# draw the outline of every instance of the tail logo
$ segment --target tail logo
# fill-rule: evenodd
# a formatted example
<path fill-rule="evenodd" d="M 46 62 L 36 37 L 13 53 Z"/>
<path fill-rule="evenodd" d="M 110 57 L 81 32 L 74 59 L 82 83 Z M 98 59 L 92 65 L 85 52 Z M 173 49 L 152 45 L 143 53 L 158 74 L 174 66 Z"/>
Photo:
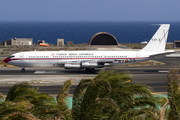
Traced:
<path fill-rule="evenodd" d="M 154 39 L 150 39 L 155 42 L 156 41 L 162 42 L 161 41 L 163 40 L 159 38 L 160 39 L 155 38 Z"/>
<path fill-rule="evenodd" d="M 166 39 L 166 35 L 168 34 L 169 30 L 166 31 L 166 33 L 164 29 L 163 32 L 164 33 L 163 37 L 158 39 L 156 38 L 152 38 L 152 41 L 155 41 L 153 42 L 158 41 L 160 42 L 164 39 Z"/>

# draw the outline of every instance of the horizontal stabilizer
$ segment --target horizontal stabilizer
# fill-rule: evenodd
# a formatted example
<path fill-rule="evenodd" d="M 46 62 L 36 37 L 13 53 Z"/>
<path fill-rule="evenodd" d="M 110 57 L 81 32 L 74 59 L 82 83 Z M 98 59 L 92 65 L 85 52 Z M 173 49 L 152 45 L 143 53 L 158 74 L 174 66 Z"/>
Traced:
<path fill-rule="evenodd" d="M 149 56 L 150 60 L 152 58 L 160 58 L 170 54 L 175 53 L 175 51 L 173 50 L 168 50 L 170 51 L 165 51 L 165 52 L 152 55 Z"/>

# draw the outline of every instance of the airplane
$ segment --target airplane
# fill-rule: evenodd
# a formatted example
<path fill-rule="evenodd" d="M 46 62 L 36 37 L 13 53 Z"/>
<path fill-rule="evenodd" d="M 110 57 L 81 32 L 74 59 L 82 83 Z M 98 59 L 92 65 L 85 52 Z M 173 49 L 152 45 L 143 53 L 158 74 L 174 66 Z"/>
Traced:
<path fill-rule="evenodd" d="M 94 73 L 96 67 L 97 68 L 102 68 L 106 65 L 119 64 L 130 64 L 136 62 L 138 62 L 159 56 L 164 56 L 168 54 L 174 53 L 174 51 L 173 50 L 165 51 L 165 48 L 169 31 L 170 24 L 160 24 L 159 28 L 154 35 L 150 40 L 146 46 L 142 49 L 138 51 L 37 51 L 19 52 L 11 55 L 3 61 L 9 64 L 17 66 L 22 68 L 21 72 L 25 72 L 25 67 L 50 67 L 54 66 L 59 67 L 63 67 L 66 69 L 84 69 L 88 73 Z"/>

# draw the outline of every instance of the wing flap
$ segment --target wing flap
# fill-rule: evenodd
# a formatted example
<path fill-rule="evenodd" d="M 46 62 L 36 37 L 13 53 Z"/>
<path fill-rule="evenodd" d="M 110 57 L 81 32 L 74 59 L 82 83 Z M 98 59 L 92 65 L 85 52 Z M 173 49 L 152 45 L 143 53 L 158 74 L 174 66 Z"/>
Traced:
<path fill-rule="evenodd" d="M 96 61 L 99 63 L 113 63 L 114 61 L 115 60 L 110 60 L 103 59 Z"/>

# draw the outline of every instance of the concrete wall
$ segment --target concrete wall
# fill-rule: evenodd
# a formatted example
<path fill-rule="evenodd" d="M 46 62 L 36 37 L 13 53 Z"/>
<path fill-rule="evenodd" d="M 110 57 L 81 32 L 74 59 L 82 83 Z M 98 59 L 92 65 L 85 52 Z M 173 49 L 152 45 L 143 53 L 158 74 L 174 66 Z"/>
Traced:
<path fill-rule="evenodd" d="M 175 40 L 174 43 L 174 48 L 180 48 L 180 40 Z"/>
<path fill-rule="evenodd" d="M 67 45 L 70 46 L 74 45 L 73 44 L 73 41 L 67 41 Z"/>
<path fill-rule="evenodd" d="M 64 46 L 64 39 L 57 39 L 57 45 Z"/>
<path fill-rule="evenodd" d="M 19 45 L 17 46 L 22 45 L 33 45 L 33 39 L 31 38 L 16 38 L 12 39 L 3 41 L 3 44 L 4 46 L 9 45 L 14 46 L 15 45 Z"/>

